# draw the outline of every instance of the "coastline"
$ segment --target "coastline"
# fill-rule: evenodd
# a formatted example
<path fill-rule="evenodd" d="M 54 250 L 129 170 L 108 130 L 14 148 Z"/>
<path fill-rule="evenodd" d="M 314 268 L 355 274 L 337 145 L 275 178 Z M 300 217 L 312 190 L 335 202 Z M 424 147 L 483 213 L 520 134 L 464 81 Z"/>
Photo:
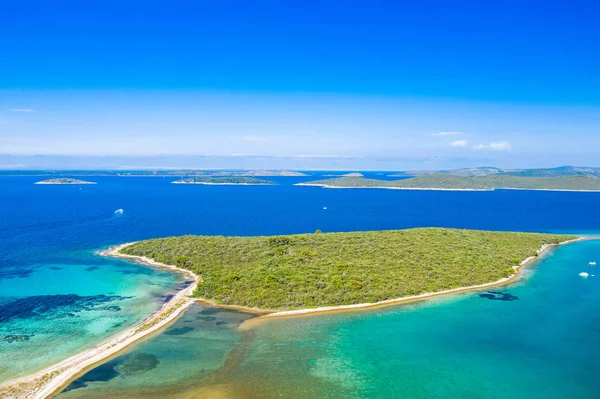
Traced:
<path fill-rule="evenodd" d="M 494 189 L 471 189 L 449 188 L 421 188 L 399 187 L 372 187 L 366 186 L 348 187 L 334 186 L 322 184 L 298 183 L 294 186 L 303 186 L 318 187 L 330 189 L 379 189 L 400 190 L 423 191 L 481 191 L 485 192 L 490 191 L 494 191 Z"/>
<path fill-rule="evenodd" d="M 518 278 L 522 267 L 534 261 L 551 249 L 564 245 L 587 240 L 598 239 L 597 237 L 582 236 L 575 239 L 566 241 L 556 244 L 544 244 L 541 248 L 537 250 L 535 256 L 531 256 L 523 260 L 518 266 L 514 266 L 515 273 L 509 276 L 496 281 L 472 286 L 461 287 L 440 291 L 384 300 L 378 302 L 347 305 L 331 306 L 290 310 L 283 310 L 245 307 L 244 306 L 219 304 L 211 300 L 203 298 L 194 298 L 196 301 L 220 308 L 234 309 L 236 310 L 260 315 L 259 317 L 250 320 L 245 323 L 254 322 L 266 318 L 299 316 L 319 313 L 338 312 L 352 310 L 357 310 L 394 305 L 406 302 L 416 301 L 438 296 L 464 292 L 475 291 L 487 288 L 501 286 L 509 284 Z M 146 257 L 141 257 L 130 255 L 118 254 L 118 256 L 137 260 L 150 265 L 157 264 L 161 266 L 193 274 L 191 271 L 179 268 L 175 266 L 160 264 Z M 119 249 L 125 246 L 133 244 L 133 243 L 123 244 Z"/>
<path fill-rule="evenodd" d="M 378 302 L 280 311 L 268 309 L 254 308 L 232 305 L 222 305 L 206 299 L 190 297 L 201 277 L 188 270 L 154 261 L 150 258 L 118 253 L 121 249 L 134 243 L 125 243 L 99 252 L 99 255 L 126 259 L 150 266 L 165 268 L 175 272 L 185 274 L 193 279 L 194 283 L 179 292 L 159 310 L 134 327 L 104 342 L 34 374 L 0 384 L 0 396 L 18 399 L 25 398 L 43 399 L 51 397 L 61 391 L 73 380 L 99 364 L 116 355 L 142 339 L 161 329 L 175 320 L 191 305 L 197 301 L 217 307 L 258 314 L 259 316 L 244 323 L 237 328 L 242 330 L 250 328 L 260 322 L 276 317 L 294 317 L 336 312 L 359 310 L 396 305 L 451 294 L 473 291 L 510 284 L 518 278 L 522 267 L 536 260 L 550 249 L 564 245 L 598 238 L 584 236 L 556 244 L 544 244 L 534 255 L 523 260 L 518 266 L 514 266 L 514 274 L 496 281 L 473 286 L 462 287 L 441 291 L 385 300 Z"/>
<path fill-rule="evenodd" d="M 49 182 L 35 182 L 34 185 L 93 185 L 98 184 L 95 182 L 83 182 L 69 183 Z"/>
<path fill-rule="evenodd" d="M 517 191 L 540 191 L 563 192 L 577 192 L 596 193 L 600 193 L 600 190 L 588 190 L 566 189 L 520 188 L 501 188 L 479 189 L 444 188 L 428 188 L 406 187 L 374 187 L 364 186 L 348 187 L 334 186 L 322 184 L 298 183 L 294 186 L 305 186 L 318 187 L 332 189 L 379 189 L 400 190 L 423 191 L 464 191 L 485 192 L 506 190 Z"/>
<path fill-rule="evenodd" d="M 254 183 L 222 183 L 200 182 L 183 182 L 173 181 L 175 182 L 171 182 L 171 184 L 192 185 L 223 185 L 244 186 L 272 186 L 277 184 Z"/>
<path fill-rule="evenodd" d="M 362 310 L 371 308 L 384 307 L 409 302 L 417 301 L 439 296 L 481 290 L 487 288 L 502 286 L 512 283 L 519 277 L 522 267 L 537 260 L 550 249 L 573 243 L 595 239 L 595 237 L 583 236 L 575 239 L 566 241 L 556 244 L 544 244 L 540 249 L 536 251 L 536 256 L 531 256 L 522 261 L 518 266 L 514 266 L 514 274 L 496 281 L 472 286 L 461 287 L 440 291 L 384 300 L 379 302 L 358 304 L 323 307 L 307 309 L 301 309 L 285 311 L 278 311 L 264 315 L 256 319 L 251 319 L 245 323 L 250 323 L 261 319 L 277 317 L 287 317 L 316 314 L 347 311 L 352 310 Z"/>
<path fill-rule="evenodd" d="M 135 257 L 118 253 L 119 250 L 134 243 L 125 243 L 99 252 L 99 255 L 104 256 L 132 259 L 146 265 L 164 268 L 192 277 L 192 284 L 178 292 L 156 312 L 135 326 L 103 342 L 33 374 L 0 384 L 0 397 L 19 399 L 43 399 L 51 397 L 56 394 L 73 380 L 98 364 L 126 349 L 143 338 L 163 328 L 175 320 L 191 305 L 196 301 L 190 297 L 201 278 L 192 272 L 168 265 L 143 257 Z"/>

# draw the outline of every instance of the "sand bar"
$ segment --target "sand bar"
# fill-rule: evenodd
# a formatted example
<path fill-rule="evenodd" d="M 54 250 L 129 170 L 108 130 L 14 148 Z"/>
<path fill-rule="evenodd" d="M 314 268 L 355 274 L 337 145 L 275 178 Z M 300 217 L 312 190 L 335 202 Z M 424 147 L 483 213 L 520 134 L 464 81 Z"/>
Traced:
<path fill-rule="evenodd" d="M 141 339 L 169 324 L 195 301 L 189 297 L 194 291 L 200 278 L 190 271 L 180 269 L 174 266 L 163 264 L 147 258 L 128 256 L 117 252 L 124 247 L 133 243 L 118 245 L 98 254 L 105 256 L 133 259 L 147 265 L 165 268 L 184 274 L 194 282 L 178 292 L 156 312 L 139 324 L 128 330 L 118 334 L 104 342 L 68 358 L 56 364 L 31 375 L 3 383 L 0 387 L 0 397 L 4 398 L 25 399 L 43 399 L 55 395 L 74 379 L 104 360 L 120 352 Z"/>
<path fill-rule="evenodd" d="M 262 320 L 275 317 L 286 317 L 303 316 L 331 312 L 339 312 L 387 306 L 430 298 L 443 295 L 479 290 L 508 284 L 516 280 L 522 267 L 535 260 L 551 248 L 585 240 L 598 239 L 595 237 L 582 237 L 557 244 L 546 244 L 539 249 L 536 256 L 529 257 L 514 267 L 515 273 L 510 276 L 493 282 L 472 286 L 385 300 L 379 302 L 281 311 L 230 305 L 220 305 L 202 298 L 190 298 L 201 278 L 191 271 L 158 262 L 148 258 L 118 253 L 123 248 L 134 243 L 128 243 L 113 247 L 101 252 L 100 255 L 130 259 L 151 266 L 159 267 L 186 274 L 195 282 L 179 292 L 157 312 L 135 327 L 114 337 L 103 343 L 32 375 L 11 381 L 0 385 L 0 397 L 20 399 L 44 399 L 56 394 L 73 380 L 106 359 L 122 351 L 139 340 L 160 329 L 176 319 L 186 309 L 197 300 L 214 306 L 259 314 L 260 316 L 242 323 L 240 329 L 250 328 Z"/>

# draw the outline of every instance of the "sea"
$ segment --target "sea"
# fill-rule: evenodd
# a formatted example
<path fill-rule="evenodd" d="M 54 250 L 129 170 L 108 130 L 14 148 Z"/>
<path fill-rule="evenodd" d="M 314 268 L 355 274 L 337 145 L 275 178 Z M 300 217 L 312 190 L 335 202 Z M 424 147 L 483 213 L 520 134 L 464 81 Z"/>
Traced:
<path fill-rule="evenodd" d="M 253 314 L 194 304 L 172 325 L 84 374 L 58 394 L 57 398 L 566 398 L 597 398 L 600 386 L 600 271 L 589 263 L 600 259 L 600 240 L 563 245 L 526 268 L 516 283 L 505 287 L 453 295 L 384 308 L 257 321 Z M 322 232 L 438 227 L 598 235 L 600 231 L 600 193 L 501 190 L 490 192 L 415 191 L 375 189 L 333 189 L 293 186 L 333 172 L 310 172 L 312 176 L 266 178 L 279 184 L 271 186 L 172 185 L 176 177 L 88 176 L 96 185 L 35 185 L 41 176 L 0 176 L 0 382 L 31 374 L 105 340 L 147 318 L 188 281 L 182 275 L 126 261 L 98 256 L 99 251 L 113 245 L 150 238 L 186 234 L 246 236 Z M 366 177 L 391 179 L 386 172 L 364 172 Z"/>

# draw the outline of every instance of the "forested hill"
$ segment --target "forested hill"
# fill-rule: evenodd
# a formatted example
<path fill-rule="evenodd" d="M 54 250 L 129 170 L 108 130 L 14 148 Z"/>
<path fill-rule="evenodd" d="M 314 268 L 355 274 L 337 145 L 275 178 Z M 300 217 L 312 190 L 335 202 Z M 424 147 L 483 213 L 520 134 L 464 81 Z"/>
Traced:
<path fill-rule="evenodd" d="M 171 182 L 174 184 L 196 184 L 219 185 L 274 185 L 277 183 L 267 180 L 248 177 L 236 177 L 191 177 L 178 180 Z"/>
<path fill-rule="evenodd" d="M 533 254 L 544 244 L 558 243 L 575 237 L 541 234 L 473 231 L 435 228 L 422 228 L 394 231 L 320 233 L 284 236 L 264 237 L 184 236 L 143 241 L 124 248 L 120 251 L 130 255 L 145 256 L 164 263 L 191 270 L 202 277 L 196 295 L 222 304 L 271 309 L 287 309 L 369 303 L 419 294 L 475 285 L 497 281 L 514 273 L 514 267 Z"/>
<path fill-rule="evenodd" d="M 349 188 L 382 188 L 415 189 L 477 190 L 512 189 L 548 190 L 587 191 L 600 191 L 600 179 L 594 177 L 578 176 L 547 178 L 535 177 L 524 177 L 500 174 L 484 176 L 429 175 L 399 180 L 388 180 L 368 179 L 360 177 L 344 177 L 306 182 L 297 185 L 314 185 L 326 187 Z"/>

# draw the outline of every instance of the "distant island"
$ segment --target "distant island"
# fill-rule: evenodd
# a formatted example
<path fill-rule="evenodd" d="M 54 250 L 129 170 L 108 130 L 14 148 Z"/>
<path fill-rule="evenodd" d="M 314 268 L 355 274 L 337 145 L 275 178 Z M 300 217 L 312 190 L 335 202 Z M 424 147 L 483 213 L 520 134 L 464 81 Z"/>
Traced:
<path fill-rule="evenodd" d="M 262 170 L 255 171 L 243 172 L 239 176 L 249 176 L 272 177 L 298 177 L 309 176 L 309 175 L 301 172 L 291 171 L 284 171 Z"/>
<path fill-rule="evenodd" d="M 525 233 L 490 232 L 434 228 L 421 228 L 393 231 L 303 234 L 299 235 L 262 237 L 185 236 L 146 240 L 120 248 L 120 253 L 143 258 L 189 270 L 201 277 L 194 295 L 218 304 L 273 310 L 316 308 L 345 305 L 369 304 L 429 293 L 433 293 L 497 282 L 505 282 L 526 259 L 536 255 L 538 250 L 548 245 L 573 240 L 574 236 Z"/>
<path fill-rule="evenodd" d="M 297 183 L 301 186 L 317 186 L 329 188 L 380 188 L 426 190 L 462 190 L 485 191 L 500 189 L 538 190 L 577 191 L 600 191 L 600 178 L 581 176 L 557 177 L 526 177 L 498 174 L 483 176 L 469 176 L 443 175 L 425 175 L 399 180 L 388 180 L 370 179 L 359 177 L 345 177 Z"/>
<path fill-rule="evenodd" d="M 216 185 L 276 185 L 276 183 L 268 180 L 254 178 L 248 177 L 191 177 L 178 180 L 172 182 L 172 184 L 193 184 Z"/>
<path fill-rule="evenodd" d="M 97 183 L 93 182 L 81 180 L 69 178 L 50 178 L 52 179 L 48 179 L 34 183 L 34 184 L 47 185 L 84 185 L 95 184 Z"/>
<path fill-rule="evenodd" d="M 503 175 L 526 177 L 538 177 L 542 178 L 553 177 L 566 177 L 577 176 L 600 177 L 600 168 L 590 167 L 562 166 L 563 167 L 532 169 L 509 169 L 493 167 L 479 167 L 444 170 L 420 170 L 400 172 L 388 175 L 392 177 L 420 176 L 436 174 L 437 175 L 452 175 L 469 177 L 476 176 Z"/>
<path fill-rule="evenodd" d="M 350 172 L 352 173 L 342 174 L 326 174 L 322 176 L 326 177 L 363 177 L 363 174 L 358 172 Z"/>

